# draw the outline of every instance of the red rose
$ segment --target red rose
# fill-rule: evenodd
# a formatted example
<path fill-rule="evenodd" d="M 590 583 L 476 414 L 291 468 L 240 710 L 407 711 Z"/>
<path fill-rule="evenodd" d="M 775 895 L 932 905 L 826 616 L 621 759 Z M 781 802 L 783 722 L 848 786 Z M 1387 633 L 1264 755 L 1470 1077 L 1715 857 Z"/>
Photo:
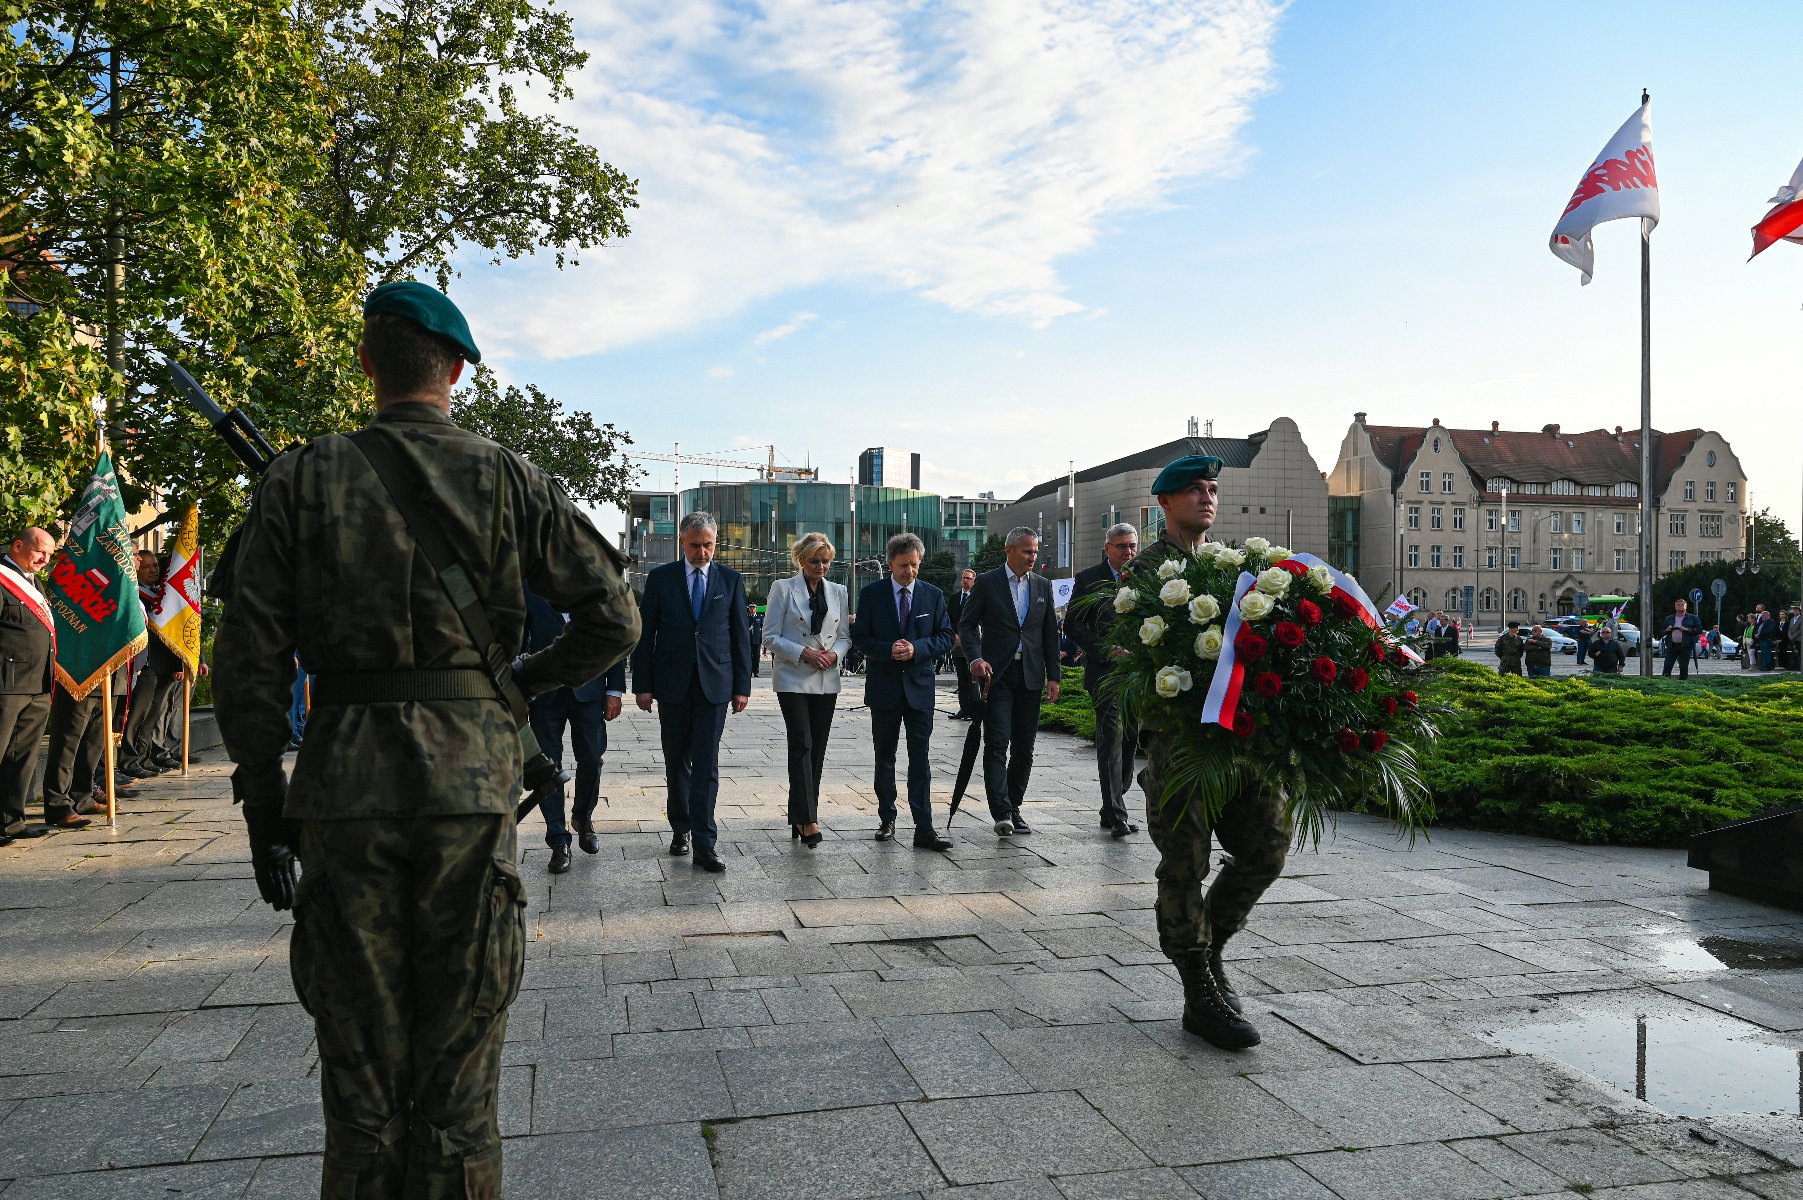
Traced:
<path fill-rule="evenodd" d="M 1361 692 L 1367 687 L 1369 679 L 1368 673 L 1364 668 L 1353 667 L 1342 678 L 1347 687 L 1355 693 Z"/>
<path fill-rule="evenodd" d="M 1255 724 L 1250 714 L 1242 709 L 1236 712 L 1233 723 L 1233 730 L 1241 739 L 1250 739 L 1255 731 Z"/>
<path fill-rule="evenodd" d="M 1295 577 L 1300 578 L 1306 576 L 1308 569 L 1306 565 L 1294 560 L 1287 560 L 1277 565 L 1290 573 Z"/>
<path fill-rule="evenodd" d="M 1372 659 L 1378 662 L 1382 662 L 1386 660 L 1388 652 L 1383 642 L 1375 641 L 1370 644 L 1369 653 Z"/>
<path fill-rule="evenodd" d="M 1362 610 L 1358 602 L 1349 595 L 1343 592 L 1337 592 L 1334 596 L 1334 603 L 1336 611 L 1340 617 L 1347 619 L 1357 618 Z"/>
<path fill-rule="evenodd" d="M 1249 631 L 1243 630 L 1236 639 L 1235 643 L 1237 655 L 1249 663 L 1256 662 L 1264 657 L 1268 649 L 1268 643 L 1265 638 Z"/>
<path fill-rule="evenodd" d="M 1274 698 L 1280 694 L 1283 686 L 1282 678 L 1274 672 L 1266 671 L 1257 674 L 1253 680 L 1253 685 L 1258 694 L 1268 699 Z"/>
<path fill-rule="evenodd" d="M 1338 667 L 1331 659 L 1324 657 L 1316 657 L 1311 664 L 1309 673 L 1323 684 L 1332 684 L 1338 673 Z"/>
<path fill-rule="evenodd" d="M 1322 619 L 1321 609 L 1310 600 L 1300 600 L 1297 606 L 1298 615 L 1304 623 L 1311 626 L 1318 625 Z"/>
<path fill-rule="evenodd" d="M 1384 713 L 1386 717 L 1395 717 L 1398 706 L 1396 698 L 1386 696 L 1380 699 L 1379 703 L 1379 707 Z"/>
<path fill-rule="evenodd" d="M 1401 693 L 1401 701 L 1409 710 L 1415 710 L 1418 706 L 1418 696 L 1414 691 L 1409 690 Z"/>
<path fill-rule="evenodd" d="M 1333 735 L 1339 747 L 1343 752 L 1351 753 L 1359 749 L 1361 742 L 1358 734 L 1349 728 L 1343 727 Z"/>
<path fill-rule="evenodd" d="M 1362 736 L 1361 743 L 1366 751 L 1374 753 L 1381 751 L 1388 741 L 1388 734 L 1381 729 L 1366 731 Z"/>
<path fill-rule="evenodd" d="M 1275 639 L 1282 646 L 1289 648 L 1294 648 L 1303 644 L 1306 636 L 1302 627 L 1292 622 L 1284 621 L 1277 624 L 1274 630 Z"/>
<path fill-rule="evenodd" d="M 1392 664 L 1399 667 L 1404 665 L 1407 660 L 1402 648 L 1398 648 L 1391 653 L 1390 658 Z"/>

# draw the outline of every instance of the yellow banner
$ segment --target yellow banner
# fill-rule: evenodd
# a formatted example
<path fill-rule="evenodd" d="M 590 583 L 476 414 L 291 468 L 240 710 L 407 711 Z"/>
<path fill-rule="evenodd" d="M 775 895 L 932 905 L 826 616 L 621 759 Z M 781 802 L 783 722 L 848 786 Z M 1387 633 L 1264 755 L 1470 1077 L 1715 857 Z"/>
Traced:
<path fill-rule="evenodd" d="M 148 615 L 148 623 L 152 631 L 193 670 L 197 668 L 200 656 L 202 623 L 200 610 L 201 584 L 198 555 L 198 504 L 192 502 L 182 521 L 169 560 L 158 604 Z"/>

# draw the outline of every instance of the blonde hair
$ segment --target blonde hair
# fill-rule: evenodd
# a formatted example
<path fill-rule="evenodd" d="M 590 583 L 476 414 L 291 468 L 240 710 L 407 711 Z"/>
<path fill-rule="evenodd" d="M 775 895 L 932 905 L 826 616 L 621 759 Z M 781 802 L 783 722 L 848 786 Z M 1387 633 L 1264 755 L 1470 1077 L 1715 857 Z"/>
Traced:
<path fill-rule="evenodd" d="M 791 558 L 798 569 L 819 556 L 823 552 L 836 555 L 836 550 L 825 532 L 807 532 L 791 546 Z"/>

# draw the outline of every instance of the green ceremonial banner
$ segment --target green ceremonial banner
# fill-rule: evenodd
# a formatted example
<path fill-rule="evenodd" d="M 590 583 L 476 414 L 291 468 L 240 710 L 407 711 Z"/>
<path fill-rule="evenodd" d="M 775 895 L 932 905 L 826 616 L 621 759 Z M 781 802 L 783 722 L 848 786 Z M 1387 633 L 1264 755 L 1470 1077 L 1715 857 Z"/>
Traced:
<path fill-rule="evenodd" d="M 137 593 L 134 554 L 125 511 L 109 454 L 102 450 L 64 543 L 50 563 L 48 586 L 43 589 L 54 619 L 57 641 L 55 672 L 60 685 L 76 699 L 84 697 L 112 671 L 147 645 L 145 614 Z"/>

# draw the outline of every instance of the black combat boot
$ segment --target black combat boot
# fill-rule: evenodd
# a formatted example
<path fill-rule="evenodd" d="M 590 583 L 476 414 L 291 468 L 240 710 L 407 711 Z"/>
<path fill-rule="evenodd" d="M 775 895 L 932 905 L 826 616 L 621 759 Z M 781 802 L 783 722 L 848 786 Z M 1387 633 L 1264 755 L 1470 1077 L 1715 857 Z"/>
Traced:
<path fill-rule="evenodd" d="M 1232 934 L 1223 935 L 1217 934 L 1206 952 L 1206 962 L 1208 970 L 1223 1001 L 1236 1014 L 1243 1012 L 1242 1004 L 1224 972 L 1222 953 L 1223 945 Z"/>
<path fill-rule="evenodd" d="M 1185 1029 L 1223 1050 L 1242 1050 L 1259 1044 L 1261 1039 L 1257 1029 L 1227 1005 L 1208 963 L 1209 948 L 1201 948 L 1179 956 L 1176 963 L 1184 987 L 1185 1001 L 1182 1022 Z"/>

